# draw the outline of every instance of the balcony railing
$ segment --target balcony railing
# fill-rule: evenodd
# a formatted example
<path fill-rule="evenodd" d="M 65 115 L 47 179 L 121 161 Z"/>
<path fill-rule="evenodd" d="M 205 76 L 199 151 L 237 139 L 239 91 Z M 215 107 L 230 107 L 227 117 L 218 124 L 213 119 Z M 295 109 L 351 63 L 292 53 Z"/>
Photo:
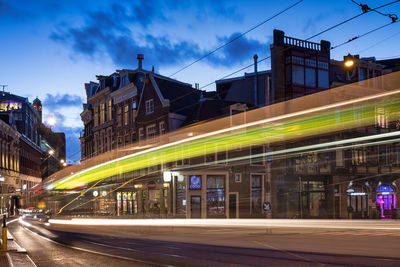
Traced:
<path fill-rule="evenodd" d="M 321 50 L 321 47 L 319 43 L 316 43 L 290 37 L 285 36 L 284 39 L 284 44 L 299 47 L 314 50 Z"/>

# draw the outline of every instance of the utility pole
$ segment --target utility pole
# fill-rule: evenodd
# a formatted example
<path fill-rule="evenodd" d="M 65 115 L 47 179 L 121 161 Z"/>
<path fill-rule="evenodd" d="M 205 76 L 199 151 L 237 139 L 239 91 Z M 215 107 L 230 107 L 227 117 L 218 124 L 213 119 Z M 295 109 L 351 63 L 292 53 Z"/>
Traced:
<path fill-rule="evenodd" d="M 9 86 L 7 85 L 0 85 L 0 87 L 4 87 L 2 88 L 3 92 L 5 91 L 5 87 Z"/>

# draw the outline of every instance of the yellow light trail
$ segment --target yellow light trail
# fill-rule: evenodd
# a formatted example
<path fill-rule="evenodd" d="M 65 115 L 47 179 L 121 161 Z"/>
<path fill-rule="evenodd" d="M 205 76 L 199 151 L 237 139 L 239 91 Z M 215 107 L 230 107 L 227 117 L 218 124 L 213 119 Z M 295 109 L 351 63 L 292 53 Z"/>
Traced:
<path fill-rule="evenodd" d="M 384 106 L 388 112 L 400 112 L 399 98 L 395 95 L 400 94 L 400 89 L 389 92 L 360 98 L 301 111 L 256 121 L 186 138 L 181 140 L 154 147 L 97 165 L 50 184 L 46 189 L 71 189 L 82 183 L 86 184 L 115 175 L 156 165 L 199 156 L 224 150 L 232 150 L 241 147 L 271 143 L 333 132 L 358 127 L 371 125 L 375 124 L 375 106 Z M 370 100 L 379 100 L 375 103 L 362 103 Z M 394 97 L 389 100 L 380 100 L 389 96 Z M 354 114 L 359 114 L 357 120 L 354 119 Z"/>

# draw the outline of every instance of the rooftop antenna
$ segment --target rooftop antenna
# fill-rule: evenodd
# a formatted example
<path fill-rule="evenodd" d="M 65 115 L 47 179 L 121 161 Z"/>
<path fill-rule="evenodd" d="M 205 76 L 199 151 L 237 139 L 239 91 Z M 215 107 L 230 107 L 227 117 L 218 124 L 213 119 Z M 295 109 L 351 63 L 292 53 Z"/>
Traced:
<path fill-rule="evenodd" d="M 0 87 L 4 87 L 2 89 L 4 94 L 5 91 L 5 87 L 9 86 L 7 85 L 0 85 Z"/>

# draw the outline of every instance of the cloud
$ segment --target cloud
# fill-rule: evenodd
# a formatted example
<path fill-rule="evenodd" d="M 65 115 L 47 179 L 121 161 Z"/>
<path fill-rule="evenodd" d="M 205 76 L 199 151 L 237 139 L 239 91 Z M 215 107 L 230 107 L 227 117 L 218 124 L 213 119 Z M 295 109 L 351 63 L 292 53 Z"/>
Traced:
<path fill-rule="evenodd" d="M 52 110 L 55 108 L 66 107 L 71 107 L 76 106 L 80 108 L 82 107 L 82 105 L 83 101 L 81 97 L 77 95 L 67 94 L 58 94 L 54 95 L 47 93 L 45 98 L 42 102 L 42 106 L 47 109 Z"/>
<path fill-rule="evenodd" d="M 218 43 L 226 43 L 231 40 L 236 39 L 235 41 L 229 44 L 206 59 L 211 63 L 220 66 L 229 66 L 242 63 L 247 62 L 252 59 L 254 54 L 260 53 L 262 51 L 266 51 L 268 48 L 267 44 L 256 40 L 247 38 L 244 36 L 238 39 L 241 33 L 236 32 L 227 37 L 218 37 Z"/>
<path fill-rule="evenodd" d="M 128 68 L 136 65 L 136 55 L 140 53 L 144 54 L 147 62 L 164 66 L 170 66 L 196 59 L 208 53 L 200 48 L 193 38 L 189 40 L 173 40 L 167 35 L 156 36 L 146 28 L 156 22 L 164 22 L 170 20 L 164 14 L 163 8 L 168 3 L 156 0 L 150 1 L 143 0 L 138 3 L 127 5 L 113 4 L 107 8 L 88 14 L 83 25 L 77 26 L 69 26 L 65 23 L 61 24 L 50 34 L 50 38 L 54 41 L 69 45 L 73 48 L 74 52 L 82 54 L 92 58 L 101 58 L 105 55 L 111 58 L 116 65 Z M 260 43 L 254 40 L 242 38 L 220 52 L 218 57 L 214 57 L 207 62 L 230 66 L 242 61 L 246 57 L 254 52 L 255 48 L 261 47 Z M 198 9 L 204 7 L 203 14 L 207 14 L 207 10 L 211 8 L 224 16 L 235 14 L 235 9 L 224 4 L 219 4 L 212 8 L 212 1 L 206 1 L 199 6 L 193 5 Z M 235 34 L 228 37 L 219 37 L 217 42 L 222 43 L 233 38 Z M 179 9 L 188 8 L 189 3 L 175 7 Z M 246 52 L 242 49 L 252 49 Z M 167 2 L 173 4 L 173 0 Z"/>

